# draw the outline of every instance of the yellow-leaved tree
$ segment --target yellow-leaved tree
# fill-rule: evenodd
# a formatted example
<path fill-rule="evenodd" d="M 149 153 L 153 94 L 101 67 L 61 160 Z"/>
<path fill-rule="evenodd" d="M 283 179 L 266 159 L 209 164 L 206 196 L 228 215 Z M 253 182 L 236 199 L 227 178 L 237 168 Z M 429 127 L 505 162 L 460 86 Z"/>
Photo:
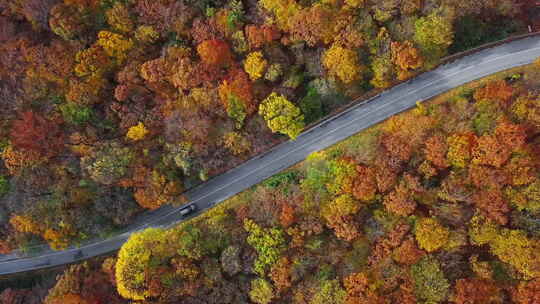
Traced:
<path fill-rule="evenodd" d="M 500 227 L 493 221 L 481 215 L 477 214 L 471 220 L 469 226 L 469 236 L 473 245 L 481 245 L 488 244 L 491 252 L 502 261 L 511 265 L 527 279 L 540 278 L 540 242 L 537 238 L 529 237 L 525 231 L 519 230 L 514 230 Z"/>
<path fill-rule="evenodd" d="M 322 60 L 324 65 L 328 70 L 329 74 L 335 76 L 345 83 L 350 83 L 360 78 L 361 67 L 359 63 L 358 55 L 354 50 L 348 49 L 334 43 L 324 54 Z"/>
<path fill-rule="evenodd" d="M 123 33 L 127 33 L 131 32 L 134 28 L 134 23 L 130 16 L 130 13 L 128 9 L 123 3 L 117 2 L 112 8 L 106 11 L 105 16 L 108 24 L 117 31 L 119 31 Z"/>
<path fill-rule="evenodd" d="M 288 21 L 297 13 L 301 10 L 301 6 L 297 2 L 296 0 L 259 0 L 260 6 L 274 14 L 275 20 L 277 24 L 281 30 L 289 30 L 289 25 Z"/>
<path fill-rule="evenodd" d="M 149 132 L 141 121 L 135 126 L 131 127 L 128 131 L 126 135 L 127 138 L 131 140 L 136 141 L 143 139 L 148 133 Z"/>
<path fill-rule="evenodd" d="M 43 230 L 41 226 L 28 216 L 22 215 L 15 215 L 10 218 L 10 223 L 15 229 L 16 230 L 20 232 L 27 233 L 40 234 L 42 230 Z"/>
<path fill-rule="evenodd" d="M 437 59 L 446 55 L 448 47 L 452 44 L 454 37 L 452 22 L 451 18 L 448 16 L 443 16 L 438 12 L 434 12 L 426 17 L 418 18 L 415 23 L 415 30 L 414 39 L 420 46 L 425 56 L 432 59 Z"/>
<path fill-rule="evenodd" d="M 165 258 L 172 256 L 174 253 L 174 247 L 168 240 L 167 233 L 161 229 L 154 228 L 150 228 L 138 233 L 133 234 L 125 244 L 121 248 L 118 254 L 118 259 L 116 265 L 116 271 L 117 289 L 119 294 L 126 299 L 139 300 L 143 300 L 150 295 L 147 277 L 153 270 L 155 264 Z"/>
<path fill-rule="evenodd" d="M 264 100 L 262 102 L 259 107 L 259 114 L 264 118 L 272 132 L 279 132 L 288 136 L 292 139 L 296 138 L 300 133 L 304 127 L 304 117 L 299 108 L 289 101 L 283 96 L 273 92 Z"/>
<path fill-rule="evenodd" d="M 415 233 L 416 239 L 420 247 L 428 252 L 432 252 L 437 250 L 447 243 L 450 233 L 448 229 L 440 224 L 436 219 L 432 218 L 422 218 L 416 223 L 415 228 Z"/>
<path fill-rule="evenodd" d="M 135 32 L 135 38 L 139 41 L 145 43 L 153 43 L 159 39 L 159 34 L 152 26 L 146 25 L 141 25 L 139 26 L 138 26 Z"/>
<path fill-rule="evenodd" d="M 250 79 L 255 80 L 261 78 L 263 75 L 267 65 L 267 61 L 264 58 L 262 52 L 258 51 L 257 52 L 253 52 L 247 55 L 246 59 L 244 63 L 244 69 L 250 77 Z"/>
<path fill-rule="evenodd" d="M 107 55 L 116 59 L 121 62 L 126 59 L 127 53 L 134 45 L 132 40 L 123 36 L 122 35 L 107 31 L 100 31 L 98 34 L 97 44 L 103 48 L 107 54 Z"/>

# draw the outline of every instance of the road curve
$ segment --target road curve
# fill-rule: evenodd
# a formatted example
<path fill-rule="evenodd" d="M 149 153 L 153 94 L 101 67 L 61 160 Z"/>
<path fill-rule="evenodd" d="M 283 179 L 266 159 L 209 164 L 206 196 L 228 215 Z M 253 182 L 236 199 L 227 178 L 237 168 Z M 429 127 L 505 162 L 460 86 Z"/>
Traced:
<path fill-rule="evenodd" d="M 511 42 L 475 53 L 433 70 L 392 88 L 365 102 L 360 103 L 341 113 L 325 120 L 302 133 L 295 141 L 287 141 L 233 169 L 226 172 L 187 192 L 186 195 L 191 202 L 197 205 L 198 211 L 189 217 L 193 217 L 216 204 L 303 160 L 311 153 L 328 147 L 391 116 L 415 106 L 417 101 L 423 101 L 466 83 L 506 69 L 532 63 L 540 54 L 540 37 L 536 36 Z M 0 256 L 0 275 L 22 272 L 68 264 L 117 250 L 128 238 L 130 234 L 148 227 L 169 227 L 183 220 L 179 213 L 179 209 L 169 206 L 165 206 L 157 210 L 146 213 L 138 218 L 135 224 L 128 227 L 125 232 L 104 240 L 96 240 L 76 248 L 71 248 L 61 251 L 53 251 L 49 249 L 40 250 L 39 255 L 30 257 L 21 257 L 14 254 Z"/>

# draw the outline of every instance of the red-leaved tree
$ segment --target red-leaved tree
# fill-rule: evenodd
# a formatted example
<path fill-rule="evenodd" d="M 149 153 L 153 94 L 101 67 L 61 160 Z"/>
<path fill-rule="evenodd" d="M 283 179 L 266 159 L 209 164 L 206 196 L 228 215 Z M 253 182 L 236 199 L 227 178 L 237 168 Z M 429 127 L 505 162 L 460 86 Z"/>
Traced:
<path fill-rule="evenodd" d="M 42 156 L 51 157 L 58 154 L 64 148 L 63 135 L 59 127 L 56 123 L 49 120 L 31 111 L 27 111 L 23 112 L 19 120 L 14 121 L 11 131 L 10 137 L 11 141 L 16 148 L 20 149 L 33 151 L 38 153 Z"/>

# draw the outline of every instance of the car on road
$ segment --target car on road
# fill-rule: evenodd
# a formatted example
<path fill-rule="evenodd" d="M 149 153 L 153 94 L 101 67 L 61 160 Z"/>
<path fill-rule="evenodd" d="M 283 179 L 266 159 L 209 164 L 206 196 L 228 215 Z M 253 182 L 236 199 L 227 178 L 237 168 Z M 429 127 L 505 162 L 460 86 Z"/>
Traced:
<path fill-rule="evenodd" d="M 77 250 L 73 257 L 74 257 L 75 260 L 80 259 L 84 257 L 84 255 L 82 251 L 83 250 Z"/>
<path fill-rule="evenodd" d="M 181 216 L 185 217 L 186 216 L 195 211 L 197 208 L 195 204 L 191 204 L 184 207 L 179 210 Z"/>

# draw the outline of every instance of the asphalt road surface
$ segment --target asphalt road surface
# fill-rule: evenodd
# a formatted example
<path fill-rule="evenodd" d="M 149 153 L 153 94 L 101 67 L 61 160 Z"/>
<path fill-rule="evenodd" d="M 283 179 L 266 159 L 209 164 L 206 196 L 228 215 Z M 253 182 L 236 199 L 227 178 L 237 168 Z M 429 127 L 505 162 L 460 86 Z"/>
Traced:
<path fill-rule="evenodd" d="M 197 206 L 197 210 L 187 218 L 193 217 L 220 202 L 303 160 L 311 153 L 328 147 L 391 116 L 415 106 L 416 102 L 425 100 L 466 83 L 503 70 L 531 63 L 540 55 L 540 37 L 536 36 L 512 42 L 476 53 L 435 69 L 397 86 L 365 102 L 358 104 L 344 112 L 329 118 L 302 133 L 295 141 L 288 141 L 205 183 L 187 192 L 188 199 Z M 168 227 L 185 219 L 179 213 L 179 208 L 165 206 L 157 210 L 146 213 L 138 218 L 135 224 L 130 226 L 123 233 L 104 240 L 96 239 L 78 248 L 71 248 L 61 251 L 54 251 L 44 248 L 32 256 L 21 257 L 16 254 L 0 256 L 0 275 L 28 271 L 71 263 L 117 250 L 128 238 L 130 234 L 148 227 Z"/>

